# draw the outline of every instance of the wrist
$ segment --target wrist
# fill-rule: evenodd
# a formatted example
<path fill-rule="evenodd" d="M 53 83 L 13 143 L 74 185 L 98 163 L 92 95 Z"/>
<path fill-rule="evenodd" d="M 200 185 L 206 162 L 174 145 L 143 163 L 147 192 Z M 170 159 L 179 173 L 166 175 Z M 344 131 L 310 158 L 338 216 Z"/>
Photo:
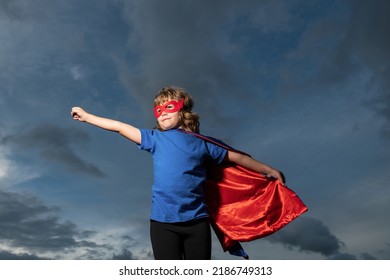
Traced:
<path fill-rule="evenodd" d="M 83 121 L 89 123 L 91 123 L 91 116 L 93 115 L 89 114 L 91 113 L 85 112 L 83 116 Z"/>

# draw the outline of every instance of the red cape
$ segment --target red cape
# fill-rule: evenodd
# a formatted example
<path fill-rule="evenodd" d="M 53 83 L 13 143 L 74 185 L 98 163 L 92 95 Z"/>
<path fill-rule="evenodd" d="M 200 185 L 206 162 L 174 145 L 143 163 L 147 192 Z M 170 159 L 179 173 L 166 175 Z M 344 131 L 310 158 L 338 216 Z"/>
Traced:
<path fill-rule="evenodd" d="M 206 185 L 204 189 L 206 203 L 208 208 L 211 224 L 224 250 L 228 251 L 232 254 L 248 257 L 239 244 L 240 241 L 251 241 L 272 234 L 280 229 L 308 210 L 306 206 L 294 192 L 278 180 L 263 175 L 233 163 L 224 161 L 220 164 L 211 164 L 207 165 L 207 174 Z M 230 150 L 242 153 L 226 145 L 218 140 L 195 133 L 190 133 L 205 140 Z"/>

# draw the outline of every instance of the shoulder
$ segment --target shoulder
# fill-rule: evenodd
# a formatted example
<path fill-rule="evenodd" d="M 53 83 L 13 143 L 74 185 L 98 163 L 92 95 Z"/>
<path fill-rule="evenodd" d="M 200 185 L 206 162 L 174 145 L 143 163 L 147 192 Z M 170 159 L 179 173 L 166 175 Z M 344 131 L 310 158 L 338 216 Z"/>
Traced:
<path fill-rule="evenodd" d="M 175 130 L 171 130 L 163 131 L 156 129 L 140 129 L 141 135 L 141 141 L 143 142 L 147 141 L 160 142 L 169 141 L 169 139 L 177 139 L 181 137 L 182 135 L 183 134 Z"/>
<path fill-rule="evenodd" d="M 149 137 L 153 137 L 157 136 L 161 133 L 163 132 L 156 129 L 151 129 L 141 128 L 140 130 L 139 128 L 141 135 L 142 136 Z"/>
<path fill-rule="evenodd" d="M 203 145 L 205 148 L 210 157 L 216 161 L 217 163 L 222 162 L 227 152 L 230 148 L 230 147 L 221 141 L 215 138 L 196 133 L 189 132 L 185 132 L 185 133 L 203 143 Z"/>

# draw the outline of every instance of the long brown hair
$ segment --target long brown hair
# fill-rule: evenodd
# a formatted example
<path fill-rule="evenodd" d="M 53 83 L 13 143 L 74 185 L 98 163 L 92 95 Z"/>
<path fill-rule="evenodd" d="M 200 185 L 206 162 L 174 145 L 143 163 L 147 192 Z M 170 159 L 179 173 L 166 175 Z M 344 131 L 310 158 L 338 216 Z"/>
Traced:
<path fill-rule="evenodd" d="M 156 96 L 154 102 L 154 106 L 163 104 L 170 100 L 178 100 L 182 99 L 184 100 L 182 109 L 179 113 L 180 119 L 182 124 L 181 125 L 183 129 L 194 132 L 199 133 L 199 118 L 198 114 L 192 111 L 193 105 L 194 107 L 194 102 L 192 98 L 189 93 L 182 88 L 170 86 L 168 86 L 161 89 Z M 156 129 L 162 130 L 157 121 Z"/>

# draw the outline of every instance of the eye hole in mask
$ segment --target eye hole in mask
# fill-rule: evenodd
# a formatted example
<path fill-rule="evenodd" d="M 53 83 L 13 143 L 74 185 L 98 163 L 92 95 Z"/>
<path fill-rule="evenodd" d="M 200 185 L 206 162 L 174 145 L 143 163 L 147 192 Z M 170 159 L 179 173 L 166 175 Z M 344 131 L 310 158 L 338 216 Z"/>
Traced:
<path fill-rule="evenodd" d="M 177 101 L 176 100 L 172 100 L 165 103 L 164 104 L 155 106 L 153 110 L 154 112 L 155 117 L 158 118 L 164 113 L 162 112 L 171 113 L 180 111 L 183 107 L 184 101 L 184 99 L 181 99 Z"/>

